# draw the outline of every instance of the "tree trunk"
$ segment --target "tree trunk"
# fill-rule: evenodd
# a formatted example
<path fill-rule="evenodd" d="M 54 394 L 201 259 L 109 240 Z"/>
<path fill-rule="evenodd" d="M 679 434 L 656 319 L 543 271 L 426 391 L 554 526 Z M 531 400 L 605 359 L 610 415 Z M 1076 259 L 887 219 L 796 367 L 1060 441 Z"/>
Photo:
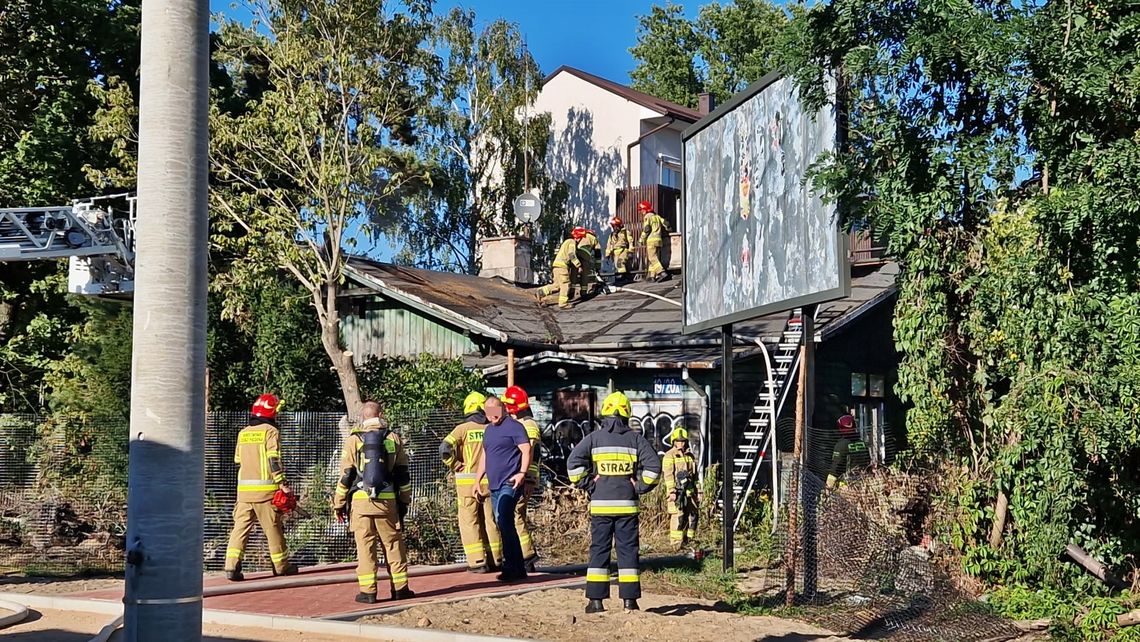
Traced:
<path fill-rule="evenodd" d="M 337 307 L 338 284 L 330 279 L 325 288 L 325 298 L 323 302 L 325 310 L 324 319 L 321 325 L 321 334 L 322 344 L 338 377 L 345 403 L 346 413 L 352 419 L 358 419 L 363 403 L 359 387 L 352 352 L 343 349 L 339 332 L 339 313 Z"/>
<path fill-rule="evenodd" d="M 1008 507 L 1009 503 L 1008 498 L 1004 490 L 999 490 L 996 502 L 994 519 L 988 541 L 990 547 L 994 549 L 998 548 L 1002 542 L 1003 536 L 1008 514 Z"/>

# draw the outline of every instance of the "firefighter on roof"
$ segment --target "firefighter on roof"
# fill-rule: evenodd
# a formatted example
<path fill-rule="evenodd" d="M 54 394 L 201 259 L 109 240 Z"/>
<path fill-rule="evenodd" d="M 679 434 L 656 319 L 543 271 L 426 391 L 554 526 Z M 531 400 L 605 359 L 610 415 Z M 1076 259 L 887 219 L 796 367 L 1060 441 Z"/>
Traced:
<path fill-rule="evenodd" d="M 242 569 L 242 556 L 254 523 L 259 523 L 266 536 L 274 575 L 292 575 L 297 573 L 297 567 L 290 562 L 283 531 L 283 515 L 272 503 L 273 496 L 279 490 L 290 493 L 280 451 L 279 433 L 275 421 L 281 402 L 273 394 L 262 394 L 252 406 L 249 425 L 239 432 L 233 461 L 239 465 L 236 502 L 233 513 L 234 525 L 230 535 L 224 566 L 225 576 L 232 581 L 244 580 Z"/>
<path fill-rule="evenodd" d="M 571 295 L 572 284 L 577 280 L 579 271 L 582 265 L 577 253 L 577 239 L 573 236 L 564 240 L 556 253 L 552 266 L 553 282 L 539 289 L 538 294 L 539 300 L 557 291 L 559 295 L 558 304 L 560 308 L 568 308 Z"/>
<path fill-rule="evenodd" d="M 524 426 L 531 445 L 532 458 L 526 477 L 524 495 L 517 503 L 515 521 L 524 560 L 528 572 L 534 572 L 538 556 L 526 520 L 528 500 L 540 482 L 540 449 L 541 431 L 530 408 L 528 395 L 524 389 L 518 386 L 509 386 L 501 398 L 508 412 Z"/>
<path fill-rule="evenodd" d="M 666 280 L 669 276 L 661 262 L 662 245 L 668 240 L 669 229 L 665 219 L 656 213 L 649 201 L 641 201 L 638 205 L 638 211 L 643 214 L 642 231 L 640 242 L 646 246 L 648 264 L 648 278 L 658 281 Z"/>
<path fill-rule="evenodd" d="M 694 539 L 697 524 L 698 504 L 696 483 L 697 479 L 695 460 L 688 448 L 688 430 L 683 427 L 677 427 L 669 434 L 672 446 L 664 455 L 662 464 L 665 489 L 668 494 L 667 510 L 670 516 L 669 541 L 679 550 Z"/>
<path fill-rule="evenodd" d="M 483 411 L 486 396 L 478 392 L 470 392 L 464 401 L 465 422 L 455 427 L 440 444 L 440 456 L 444 463 L 455 475 L 459 529 L 470 573 L 483 573 L 496 571 L 501 562 L 502 552 L 500 536 L 495 522 L 491 503 L 473 497 L 471 492 L 483 446 L 483 435 L 488 421 Z"/>
<path fill-rule="evenodd" d="M 588 434 L 572 451 L 567 461 L 567 469 L 569 480 L 590 493 L 591 532 L 590 556 L 586 579 L 587 614 L 605 611 L 602 600 L 608 599 L 610 591 L 610 553 L 616 540 L 619 594 L 625 610 L 637 610 L 641 591 L 639 576 L 639 496 L 648 492 L 658 484 L 661 471 L 661 460 L 640 433 L 632 431 L 627 424 L 632 411 L 629 401 L 623 393 L 615 392 L 605 398 L 601 410 L 602 428 Z"/>
<path fill-rule="evenodd" d="M 572 236 L 577 242 L 577 255 L 582 266 L 579 272 L 580 297 L 585 296 L 593 291 L 596 287 L 596 268 L 601 259 L 601 251 L 598 239 L 594 232 L 583 227 L 579 226 L 573 229 Z"/>
<path fill-rule="evenodd" d="M 613 261 L 617 282 L 624 282 L 628 276 L 628 268 L 629 254 L 634 245 L 632 236 L 628 229 L 624 227 L 622 220 L 614 216 L 610 221 L 611 233 L 606 246 L 605 256 Z"/>
<path fill-rule="evenodd" d="M 358 559 L 357 574 L 359 591 L 355 601 L 368 604 L 377 602 L 377 570 L 376 543 L 381 542 L 388 571 L 392 600 L 414 598 L 414 593 L 408 586 L 408 570 L 406 546 L 403 534 L 403 521 L 411 502 L 411 482 L 406 451 L 399 436 L 389 431 L 387 421 L 382 417 L 379 403 L 369 400 L 361 409 L 361 424 L 352 430 L 346 440 L 341 455 L 340 468 L 341 472 L 332 506 L 339 522 L 348 521 L 355 538 Z"/>

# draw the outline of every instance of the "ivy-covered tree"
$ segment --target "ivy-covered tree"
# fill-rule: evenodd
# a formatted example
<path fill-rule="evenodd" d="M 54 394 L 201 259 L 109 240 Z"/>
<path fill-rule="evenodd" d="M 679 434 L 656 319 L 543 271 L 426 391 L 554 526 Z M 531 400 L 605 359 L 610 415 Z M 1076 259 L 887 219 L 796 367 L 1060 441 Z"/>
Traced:
<path fill-rule="evenodd" d="M 894 3 L 873 0 L 835 0 L 807 11 L 787 32 L 786 69 L 797 76 L 806 99 L 819 103 L 822 73 L 838 72 L 847 99 L 848 139 L 815 177 L 841 205 L 849 223 L 868 224 L 886 240 L 902 267 L 894 328 L 901 359 L 897 393 L 912 405 L 906 423 L 913 458 L 943 467 L 949 479 L 942 535 L 970 572 L 991 581 L 1101 589 L 1056 559 L 1058 551 L 1073 540 L 1122 570 L 1132 565 L 1139 545 L 1135 499 L 1140 488 L 1136 454 L 1140 441 L 1140 246 L 1140 116 L 1137 74 L 1140 10 L 1131 3 L 1005 2 Z"/>

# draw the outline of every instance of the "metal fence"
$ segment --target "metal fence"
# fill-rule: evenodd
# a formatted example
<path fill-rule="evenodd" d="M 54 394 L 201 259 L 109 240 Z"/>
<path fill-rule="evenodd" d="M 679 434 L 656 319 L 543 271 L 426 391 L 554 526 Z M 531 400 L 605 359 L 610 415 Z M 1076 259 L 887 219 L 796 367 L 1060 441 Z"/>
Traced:
<path fill-rule="evenodd" d="M 0 569 L 59 574 L 120 571 L 123 566 L 123 546 L 126 524 L 126 485 L 128 426 L 124 420 L 72 420 L 21 415 L 0 415 Z M 302 565 L 355 560 L 354 542 L 345 525 L 337 523 L 331 511 L 331 497 L 337 481 L 340 448 L 350 426 L 339 413 L 284 413 L 278 418 L 282 453 L 289 480 L 307 517 L 291 513 L 286 520 L 286 537 L 295 561 Z M 392 428 L 404 438 L 408 452 L 415 496 L 406 534 L 412 560 L 428 564 L 464 560 L 454 516 L 455 493 L 438 458 L 438 443 L 462 418 L 454 413 L 432 410 L 388 414 Z M 222 568 L 236 494 L 236 468 L 233 457 L 238 432 L 248 423 L 245 412 L 213 412 L 208 414 L 205 441 L 204 558 L 207 571 Z M 265 569 L 270 567 L 263 534 L 256 528 L 247 550 L 246 569 Z"/>

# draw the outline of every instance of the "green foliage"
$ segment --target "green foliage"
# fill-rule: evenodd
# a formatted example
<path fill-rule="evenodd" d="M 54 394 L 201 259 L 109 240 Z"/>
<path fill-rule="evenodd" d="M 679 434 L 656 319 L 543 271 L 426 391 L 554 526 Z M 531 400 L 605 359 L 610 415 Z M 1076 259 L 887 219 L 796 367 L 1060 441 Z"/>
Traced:
<path fill-rule="evenodd" d="M 439 358 L 423 352 L 415 359 L 374 357 L 358 367 L 363 397 L 381 402 L 386 410 L 395 413 L 428 409 L 461 410 L 463 398 L 472 390 L 484 390 L 485 382 L 481 376 L 464 368 L 460 360 Z"/>
<path fill-rule="evenodd" d="M 819 104 L 824 70 L 841 70 L 849 121 L 847 144 L 818 167 L 814 180 L 837 201 L 848 225 L 866 225 L 886 241 L 903 268 L 894 328 L 902 360 L 896 392 L 911 405 L 906 424 L 913 458 L 941 462 L 955 481 L 942 503 L 949 521 L 939 529 L 970 573 L 988 581 L 1104 592 L 1104 588 L 1056 559 L 1061 548 L 1072 540 L 1119 569 L 1128 570 L 1140 545 L 1135 525 L 1140 475 L 1135 454 L 1140 443 L 1140 311 L 1140 216 L 1140 116 L 1136 70 L 1140 9 L 1128 2 L 1074 3 L 946 2 L 902 4 L 872 0 L 837 0 L 806 11 L 785 34 L 784 56 L 808 100 Z"/>
<path fill-rule="evenodd" d="M 320 334 L 307 297 L 295 283 L 279 278 L 267 281 L 265 288 L 253 294 L 247 313 L 238 320 L 222 318 L 220 299 L 211 298 L 207 346 L 207 355 L 210 372 L 210 408 L 220 410 L 246 409 L 259 394 L 270 391 L 279 396 L 291 411 L 343 410 L 335 374 L 331 371 L 320 341 Z"/>
<path fill-rule="evenodd" d="M 777 54 L 791 11 L 799 11 L 795 6 L 786 9 L 766 0 L 734 0 L 726 4 L 710 3 L 702 6 L 695 20 L 686 19 L 683 6 L 668 3 L 663 7 L 654 4 L 649 14 L 639 17 L 638 42 L 630 51 L 638 65 L 630 74 L 635 89 L 690 107 L 696 107 L 699 93 L 710 92 L 719 104 L 777 67 Z"/>
<path fill-rule="evenodd" d="M 1053 639 L 1076 642 L 1106 640 L 1117 642 L 1134 642 L 1140 639 L 1140 632 L 1133 627 L 1121 628 L 1116 625 L 1116 616 L 1132 610 L 1136 596 L 1126 595 L 1115 598 L 1084 596 L 1076 597 L 1066 592 L 1045 589 L 1033 590 L 1021 585 L 1013 585 L 999 589 L 988 596 L 988 603 L 1000 614 L 1013 620 L 1027 620 L 1048 619 L 1054 622 L 1050 629 Z"/>

